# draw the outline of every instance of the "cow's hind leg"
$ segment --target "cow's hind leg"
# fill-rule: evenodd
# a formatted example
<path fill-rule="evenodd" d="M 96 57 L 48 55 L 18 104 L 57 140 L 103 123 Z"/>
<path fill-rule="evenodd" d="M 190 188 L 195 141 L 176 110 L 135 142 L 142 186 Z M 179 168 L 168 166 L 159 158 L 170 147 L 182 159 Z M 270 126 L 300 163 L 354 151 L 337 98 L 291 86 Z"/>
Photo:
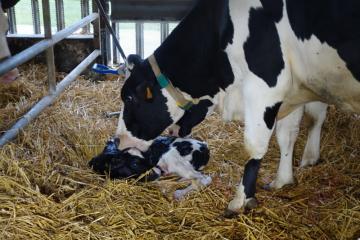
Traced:
<path fill-rule="evenodd" d="M 282 103 L 283 96 L 283 92 L 276 88 L 270 88 L 264 85 L 261 79 L 254 76 L 250 79 L 247 79 L 247 82 L 244 87 L 245 129 L 245 146 L 250 156 L 250 160 L 245 164 L 244 173 L 236 192 L 235 198 L 229 203 L 228 208 L 225 213 L 226 218 L 238 213 L 243 206 L 246 209 L 251 209 L 257 206 L 257 202 L 255 197 L 256 187 L 256 181 L 262 158 L 267 151 L 269 142 L 273 131 L 276 120 L 276 116 Z"/>
<path fill-rule="evenodd" d="M 320 147 L 321 129 L 326 117 L 327 109 L 327 104 L 320 102 L 313 102 L 305 105 L 305 112 L 313 119 L 313 123 L 309 131 L 307 141 L 300 166 L 303 167 L 311 165 L 315 165 L 318 161 L 320 157 Z"/>
<path fill-rule="evenodd" d="M 276 135 L 277 139 L 280 149 L 281 156 L 280 157 L 280 161 L 277 173 L 275 180 L 270 183 L 268 187 L 278 189 L 288 184 L 292 184 L 294 180 L 293 177 L 293 155 L 294 145 L 296 141 L 298 135 L 300 122 L 302 118 L 304 110 L 304 106 L 301 106 L 294 111 L 286 117 L 278 121 L 276 125 Z"/>

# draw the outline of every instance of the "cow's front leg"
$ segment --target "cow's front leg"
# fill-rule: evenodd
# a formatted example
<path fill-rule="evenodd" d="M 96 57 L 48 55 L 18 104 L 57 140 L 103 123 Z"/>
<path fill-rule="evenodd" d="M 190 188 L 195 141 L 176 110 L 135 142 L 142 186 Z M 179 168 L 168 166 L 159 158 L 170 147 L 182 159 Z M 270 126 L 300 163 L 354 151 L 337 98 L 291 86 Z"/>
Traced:
<path fill-rule="evenodd" d="M 257 207 L 257 201 L 255 197 L 257 176 L 260 168 L 261 161 L 267 151 L 269 142 L 273 131 L 276 120 L 276 116 L 282 103 L 282 92 L 275 88 L 270 88 L 264 84 L 261 80 L 256 77 L 248 80 L 244 88 L 245 118 L 245 134 L 244 132 L 246 150 L 248 151 L 250 158 L 246 164 L 244 169 L 244 173 L 237 189 L 235 197 L 229 204 L 225 214 L 228 217 L 238 213 L 243 206 L 246 209 L 251 209 Z"/>

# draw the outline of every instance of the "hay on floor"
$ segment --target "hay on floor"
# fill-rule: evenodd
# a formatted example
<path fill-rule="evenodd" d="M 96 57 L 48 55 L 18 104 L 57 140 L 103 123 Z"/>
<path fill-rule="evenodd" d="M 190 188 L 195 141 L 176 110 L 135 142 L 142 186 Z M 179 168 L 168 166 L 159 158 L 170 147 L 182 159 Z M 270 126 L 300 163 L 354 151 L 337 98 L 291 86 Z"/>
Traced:
<path fill-rule="evenodd" d="M 154 183 L 145 184 L 137 183 L 133 180 L 123 181 L 105 179 L 88 170 L 87 162 L 103 149 L 105 142 L 115 131 L 117 120 L 103 118 L 103 112 L 118 111 L 120 104 L 120 81 L 93 82 L 81 76 L 61 98 L 23 131 L 17 139 L 0 150 L 0 239 L 7 239 L 284 239 L 355 239 L 360 235 L 360 120 L 353 115 L 341 112 L 331 108 L 323 130 L 321 148 L 322 164 L 304 169 L 298 168 L 306 138 L 306 130 L 301 130 L 296 146 L 294 161 L 297 183 L 279 190 L 269 192 L 260 188 L 274 178 L 279 158 L 278 148 L 273 138 L 268 153 L 263 161 L 258 181 L 258 198 L 260 205 L 257 209 L 233 219 L 223 219 L 221 214 L 234 193 L 234 188 L 242 173 L 247 157 L 243 147 L 242 130 L 238 122 L 223 123 L 215 113 L 195 130 L 194 136 L 208 142 L 211 150 L 211 161 L 204 171 L 213 177 L 212 185 L 180 202 L 173 201 L 169 195 L 164 196 Z M 21 79 L 12 85 L 0 86 L 0 131 L 4 131 L 46 93 L 46 70 L 43 66 L 30 64 L 21 68 Z M 176 181 L 170 178 L 167 182 L 171 187 Z"/>

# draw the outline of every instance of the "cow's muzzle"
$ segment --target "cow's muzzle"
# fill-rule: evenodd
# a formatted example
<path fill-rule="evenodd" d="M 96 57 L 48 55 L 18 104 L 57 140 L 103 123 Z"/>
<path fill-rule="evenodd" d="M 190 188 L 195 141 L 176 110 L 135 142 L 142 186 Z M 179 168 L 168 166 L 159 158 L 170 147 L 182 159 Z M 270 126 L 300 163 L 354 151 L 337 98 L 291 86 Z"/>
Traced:
<path fill-rule="evenodd" d="M 141 151 L 142 152 L 146 152 L 150 146 L 152 142 L 153 141 L 145 141 L 132 136 L 126 135 L 120 135 L 119 138 L 120 138 L 120 142 L 119 149 L 122 150 L 130 148 L 135 148 Z"/>

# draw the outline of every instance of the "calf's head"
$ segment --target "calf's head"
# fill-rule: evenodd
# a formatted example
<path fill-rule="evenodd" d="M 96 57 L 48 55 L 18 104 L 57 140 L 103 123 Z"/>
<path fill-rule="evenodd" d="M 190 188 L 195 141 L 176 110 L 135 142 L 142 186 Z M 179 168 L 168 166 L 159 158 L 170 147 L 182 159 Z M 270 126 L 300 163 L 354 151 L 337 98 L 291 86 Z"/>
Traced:
<path fill-rule="evenodd" d="M 110 178 L 117 179 L 121 179 L 133 177 L 138 177 L 145 173 L 153 167 L 153 164 L 148 161 L 143 156 L 141 152 L 135 149 L 126 149 L 122 151 L 118 150 L 119 143 L 119 139 L 114 138 L 108 141 L 102 153 L 95 157 L 89 162 L 89 166 L 96 172 L 100 174 L 108 174 Z M 147 176 L 146 175 L 145 180 L 152 180 L 159 177 L 158 173 L 152 172 Z"/>
<path fill-rule="evenodd" d="M 142 151 L 146 151 L 149 147 L 154 139 L 160 135 L 163 131 L 176 122 L 183 116 L 184 111 L 176 105 L 176 103 L 166 91 L 160 87 L 149 63 L 148 60 L 142 60 L 138 55 L 130 55 L 128 58 L 128 76 L 121 91 L 121 96 L 123 103 L 123 109 L 120 116 L 118 128 L 116 134 L 120 139 L 120 149 L 134 147 Z"/>
<path fill-rule="evenodd" d="M 0 63 L 7 58 L 10 57 L 10 53 L 7 42 L 6 38 L 6 34 L 8 30 L 9 25 L 8 24 L 8 20 L 0 4 Z M 18 72 L 17 68 L 14 69 L 2 75 L 0 75 L 0 83 L 9 83 L 13 81 L 17 78 L 19 73 Z"/>

